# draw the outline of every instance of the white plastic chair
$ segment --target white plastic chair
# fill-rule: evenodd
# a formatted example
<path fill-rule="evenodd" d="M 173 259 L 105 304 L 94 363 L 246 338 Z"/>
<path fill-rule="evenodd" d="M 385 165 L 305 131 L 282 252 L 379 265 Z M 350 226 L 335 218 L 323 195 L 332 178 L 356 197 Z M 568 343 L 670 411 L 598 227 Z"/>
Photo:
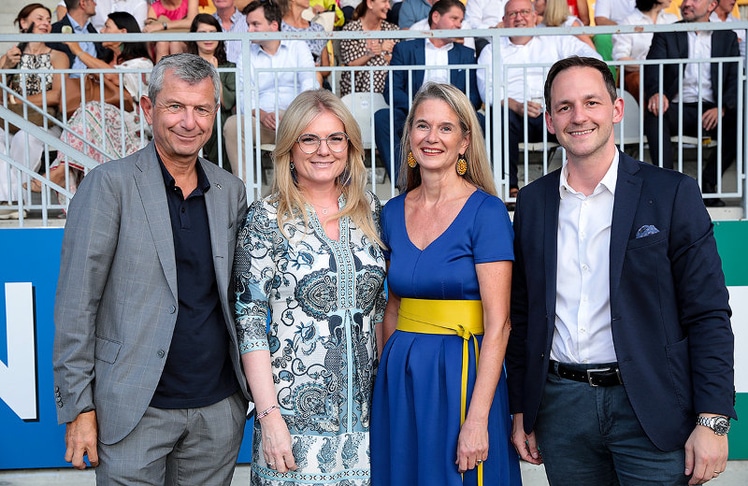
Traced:
<path fill-rule="evenodd" d="M 359 92 L 354 92 L 346 95 L 341 98 L 343 102 L 349 109 L 360 127 L 364 149 L 370 149 L 373 145 L 372 127 L 374 114 L 377 110 L 388 107 L 383 95 L 381 93 Z"/>

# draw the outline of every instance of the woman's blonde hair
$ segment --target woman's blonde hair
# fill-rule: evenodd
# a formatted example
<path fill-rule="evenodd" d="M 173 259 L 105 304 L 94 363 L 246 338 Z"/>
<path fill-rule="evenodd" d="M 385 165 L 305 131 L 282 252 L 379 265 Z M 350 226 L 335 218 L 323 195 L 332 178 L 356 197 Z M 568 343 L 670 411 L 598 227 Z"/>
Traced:
<path fill-rule="evenodd" d="M 569 7 L 566 0 L 546 0 L 546 6 L 543 17 L 543 24 L 549 27 L 556 27 L 563 26 L 569 15 Z"/>
<path fill-rule="evenodd" d="M 482 130 L 473 106 L 465 94 L 455 87 L 449 84 L 433 83 L 425 83 L 415 96 L 404 127 L 401 145 L 401 166 L 398 181 L 405 181 L 405 191 L 418 187 L 421 183 L 420 167 L 410 168 L 407 163 L 407 156 L 410 151 L 410 135 L 416 111 L 424 101 L 434 99 L 444 101 L 458 117 L 463 136 L 470 136 L 470 142 L 464 155 L 468 166 L 467 171 L 463 177 L 472 184 L 489 194 L 496 195 L 496 190 L 491 171 Z"/>
<path fill-rule="evenodd" d="M 364 152 L 359 125 L 341 99 L 329 91 L 320 89 L 301 92 L 288 107 L 277 129 L 276 146 L 273 155 L 275 172 L 271 188 L 271 201 L 276 202 L 278 207 L 278 224 L 285 236 L 284 224 L 294 218 L 301 217 L 307 226 L 306 200 L 294 179 L 291 168 L 291 152 L 299 137 L 313 120 L 323 112 L 330 112 L 343 123 L 344 129 L 349 138 L 348 153 L 346 167 L 336 183 L 346 200 L 345 208 L 337 215 L 338 218 L 349 217 L 357 227 L 361 229 L 367 237 L 383 246 L 379 231 L 372 215 L 372 205 L 366 191 L 367 175 L 364 163 Z"/>

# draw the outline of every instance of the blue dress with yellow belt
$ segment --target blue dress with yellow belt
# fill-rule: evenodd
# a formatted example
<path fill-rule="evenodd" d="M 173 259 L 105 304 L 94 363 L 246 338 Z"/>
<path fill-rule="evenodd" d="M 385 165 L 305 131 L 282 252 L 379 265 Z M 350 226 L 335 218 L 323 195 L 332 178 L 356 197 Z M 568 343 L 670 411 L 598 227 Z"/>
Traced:
<path fill-rule="evenodd" d="M 455 463 L 461 411 L 461 392 L 464 339 L 456 335 L 416 333 L 397 330 L 385 344 L 375 385 L 372 408 L 371 442 L 372 484 L 376 486 L 477 485 L 477 468 L 460 476 Z M 405 194 L 389 200 L 382 213 L 382 229 L 384 242 L 389 249 L 385 256 L 390 262 L 388 281 L 391 290 L 401 298 L 449 300 L 480 300 L 480 293 L 475 267 L 479 263 L 513 260 L 513 233 L 507 211 L 500 199 L 477 190 L 468 199 L 451 225 L 425 249 L 420 250 L 409 239 L 405 225 L 404 206 Z M 511 419 L 508 406 L 506 379 L 502 373 L 489 416 L 489 453 L 483 467 L 483 483 L 487 485 L 521 485 L 518 457 L 511 443 Z M 469 402 L 475 380 L 475 348 L 470 345 L 467 397 Z"/>

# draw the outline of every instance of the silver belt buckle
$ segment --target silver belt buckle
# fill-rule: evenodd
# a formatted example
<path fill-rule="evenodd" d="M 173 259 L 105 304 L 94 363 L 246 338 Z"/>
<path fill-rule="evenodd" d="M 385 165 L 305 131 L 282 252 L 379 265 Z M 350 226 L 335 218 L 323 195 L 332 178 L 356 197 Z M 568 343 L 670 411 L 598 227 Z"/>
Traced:
<path fill-rule="evenodd" d="M 612 369 L 609 367 L 605 367 L 607 368 L 591 369 L 586 370 L 588 384 L 593 387 L 598 387 L 599 385 L 593 383 L 592 381 L 592 377 L 591 373 L 610 371 Z"/>

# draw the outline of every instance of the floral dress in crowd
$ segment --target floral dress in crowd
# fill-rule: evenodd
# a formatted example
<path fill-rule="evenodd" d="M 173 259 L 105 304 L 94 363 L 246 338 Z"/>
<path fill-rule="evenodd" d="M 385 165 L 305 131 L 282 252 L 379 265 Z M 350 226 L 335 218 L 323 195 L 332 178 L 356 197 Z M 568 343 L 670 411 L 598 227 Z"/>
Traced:
<path fill-rule="evenodd" d="M 236 323 L 241 353 L 269 349 L 277 400 L 291 435 L 293 452 L 299 470 L 280 473 L 268 467 L 263 452 L 261 422 L 255 421 L 250 484 L 265 486 L 329 484 L 356 486 L 370 485 L 369 429 L 371 398 L 377 361 L 374 325 L 381 322 L 385 304 L 384 288 L 385 266 L 382 250 L 347 218 L 339 220 L 340 237 L 338 241 L 328 238 L 313 210 L 307 209 L 308 227 L 300 217 L 285 223 L 286 238 L 278 228 L 277 205 L 268 198 L 251 204 L 245 224 L 238 236 L 234 270 L 236 289 Z M 373 194 L 369 195 L 377 226 L 381 205 Z M 340 196 L 339 207 L 345 206 L 345 196 Z"/>
<path fill-rule="evenodd" d="M 149 132 L 147 126 L 141 123 L 138 101 L 141 95 L 147 93 L 149 76 L 154 63 L 149 59 L 143 58 L 136 58 L 124 62 L 114 67 L 122 69 L 139 69 L 147 72 L 145 76 L 134 72 L 123 74 L 121 78 L 125 89 L 132 96 L 134 109 L 130 112 L 122 111 L 119 107 L 96 100 L 87 101 L 85 105 L 77 109 L 67 122 L 69 130 L 62 133 L 61 140 L 69 146 L 95 160 L 100 164 L 127 156 L 144 147 L 148 140 L 141 131 Z M 68 189 L 74 193 L 85 172 L 85 166 L 72 158 L 68 158 L 61 151 L 51 166 L 51 170 L 57 170 L 58 166 L 65 166 L 65 158 L 71 173 Z"/>
<path fill-rule="evenodd" d="M 387 77 L 387 71 L 374 71 L 373 78 L 373 88 L 370 88 L 371 71 L 354 71 L 355 85 L 355 90 L 352 89 L 351 74 L 349 70 L 342 73 L 340 83 L 340 96 L 344 96 L 352 92 L 368 92 L 371 90 L 378 93 L 383 93 Z M 366 55 L 368 51 L 366 39 L 343 39 L 340 44 L 341 50 L 340 58 L 343 64 L 346 65 L 352 61 Z M 384 56 L 380 54 L 371 58 L 364 66 L 387 66 L 389 63 Z M 343 31 L 363 32 L 362 22 L 359 20 L 349 22 L 343 27 Z M 381 31 L 398 31 L 399 27 L 386 21 L 382 21 L 381 26 Z M 400 42 L 396 38 L 395 43 Z"/>

